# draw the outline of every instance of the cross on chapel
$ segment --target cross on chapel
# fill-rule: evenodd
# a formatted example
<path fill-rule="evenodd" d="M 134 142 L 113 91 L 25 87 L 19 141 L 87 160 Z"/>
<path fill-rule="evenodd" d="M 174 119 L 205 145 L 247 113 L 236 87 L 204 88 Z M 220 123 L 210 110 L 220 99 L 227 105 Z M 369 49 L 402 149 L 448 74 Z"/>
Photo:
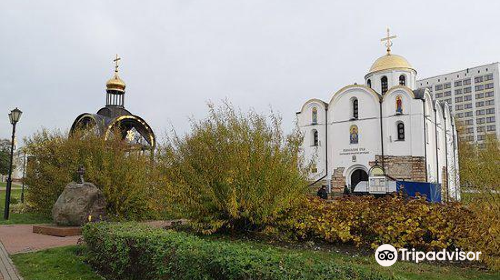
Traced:
<path fill-rule="evenodd" d="M 118 63 L 121 59 L 116 53 L 116 57 L 113 61 L 115 62 L 115 73 L 118 73 L 118 69 L 119 65 Z"/>
<path fill-rule="evenodd" d="M 394 39 L 398 37 L 396 35 L 390 36 L 390 30 L 391 29 L 387 28 L 387 36 L 381 39 L 382 43 L 384 41 L 386 41 L 385 44 L 387 48 L 387 53 L 390 54 L 392 43 L 391 39 Z"/>

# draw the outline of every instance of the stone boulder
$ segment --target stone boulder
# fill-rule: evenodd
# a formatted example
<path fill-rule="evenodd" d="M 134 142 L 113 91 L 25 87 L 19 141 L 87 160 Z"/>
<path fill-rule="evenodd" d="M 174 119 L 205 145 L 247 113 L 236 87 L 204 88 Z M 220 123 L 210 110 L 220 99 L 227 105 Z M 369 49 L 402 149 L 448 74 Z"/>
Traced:
<path fill-rule="evenodd" d="M 105 215 L 106 202 L 103 194 L 96 186 L 91 183 L 86 183 L 80 184 L 72 182 L 67 185 L 62 193 L 57 200 L 53 207 L 52 212 L 53 221 L 58 225 L 71 226 L 81 226 L 89 221 L 89 215 L 91 215 L 91 220 L 96 221 L 101 220 Z"/>

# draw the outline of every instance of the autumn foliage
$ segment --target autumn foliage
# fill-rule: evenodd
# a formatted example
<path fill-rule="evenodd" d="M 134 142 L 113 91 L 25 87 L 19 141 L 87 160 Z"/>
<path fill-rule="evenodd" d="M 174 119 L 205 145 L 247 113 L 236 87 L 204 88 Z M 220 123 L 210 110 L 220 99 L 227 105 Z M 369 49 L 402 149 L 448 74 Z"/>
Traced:
<path fill-rule="evenodd" d="M 493 134 L 485 135 L 485 141 L 481 144 L 459 141 L 460 180 L 462 187 L 462 199 L 469 209 L 477 214 L 477 223 L 471 224 L 469 230 L 474 233 L 479 238 L 470 243 L 470 247 L 478 248 L 484 251 L 500 251 L 500 169 L 499 165 L 500 161 L 500 140 Z M 497 259 L 487 258 L 496 268 L 500 269 L 500 259 L 497 255 Z"/>
<path fill-rule="evenodd" d="M 301 239 L 315 238 L 334 243 L 344 243 L 367 247 L 375 248 L 382 244 L 391 244 L 396 247 L 414 248 L 426 251 L 434 250 L 459 248 L 473 251 L 482 251 L 485 261 L 493 268 L 499 268 L 499 237 L 498 232 L 500 225 L 490 220 L 482 221 L 481 214 L 473 211 L 459 203 L 430 203 L 422 198 L 409 200 L 399 196 L 393 196 L 382 198 L 350 196 L 336 199 L 330 202 L 326 202 L 316 198 L 309 198 L 298 208 L 291 212 L 274 227 L 268 227 L 268 232 L 276 234 L 288 233 L 289 237 Z"/>
<path fill-rule="evenodd" d="M 81 164 L 85 169 L 85 180 L 94 184 L 103 191 L 107 202 L 107 209 L 110 217 L 118 219 L 142 219 L 157 216 L 155 201 L 150 197 L 156 197 L 157 192 L 155 188 L 156 176 L 152 168 L 151 157 L 128 153 L 128 146 L 118 139 L 112 139 L 105 141 L 102 137 L 89 133 L 85 134 L 78 132 L 71 137 L 58 132 L 41 131 L 25 140 L 27 144 L 26 148 L 30 158 L 28 163 L 26 183 L 29 187 L 27 194 L 27 202 L 35 211 L 49 214 L 55 202 L 68 183 L 77 180 L 76 171 Z"/>
<path fill-rule="evenodd" d="M 206 119 L 192 123 L 192 131 L 183 137 L 174 135 L 162 149 L 158 160 L 161 172 L 167 179 L 164 185 L 168 193 L 166 206 L 190 219 L 195 229 L 204 233 L 210 233 L 220 230 L 229 230 L 248 231 L 257 230 L 272 222 L 281 215 L 299 204 L 307 191 L 307 183 L 305 169 L 301 169 L 302 164 L 299 152 L 302 138 L 297 131 L 287 136 L 281 131 L 280 118 L 273 114 L 269 117 L 253 112 L 244 114 L 236 110 L 228 103 L 219 108 L 209 105 L 209 115 Z"/>

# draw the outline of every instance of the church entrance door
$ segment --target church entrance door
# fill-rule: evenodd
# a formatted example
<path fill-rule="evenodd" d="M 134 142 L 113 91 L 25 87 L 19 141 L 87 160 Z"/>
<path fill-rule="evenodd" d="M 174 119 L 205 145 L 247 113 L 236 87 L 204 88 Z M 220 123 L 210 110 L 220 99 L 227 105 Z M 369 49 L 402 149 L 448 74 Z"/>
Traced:
<path fill-rule="evenodd" d="M 364 181 L 368 181 L 368 175 L 364 170 L 360 169 L 356 169 L 356 170 L 352 172 L 351 177 L 351 181 L 350 179 L 351 185 L 351 192 L 354 192 L 355 187 L 359 182 Z"/>

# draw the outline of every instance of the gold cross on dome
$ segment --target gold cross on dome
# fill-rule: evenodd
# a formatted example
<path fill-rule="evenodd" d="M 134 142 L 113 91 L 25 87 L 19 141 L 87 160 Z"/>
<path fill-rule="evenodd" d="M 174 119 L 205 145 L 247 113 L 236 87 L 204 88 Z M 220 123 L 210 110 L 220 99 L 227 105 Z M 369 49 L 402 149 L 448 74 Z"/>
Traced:
<path fill-rule="evenodd" d="M 387 53 L 390 54 L 392 43 L 391 39 L 394 39 L 398 37 L 394 35 L 392 36 L 390 36 L 390 30 L 391 29 L 387 28 L 387 35 L 386 37 L 381 39 L 382 42 L 385 41 L 387 42 L 385 44 L 387 48 Z"/>
<path fill-rule="evenodd" d="M 116 53 L 116 57 L 113 61 L 115 62 L 115 73 L 118 73 L 118 67 L 119 67 L 118 63 L 121 59 Z"/>

